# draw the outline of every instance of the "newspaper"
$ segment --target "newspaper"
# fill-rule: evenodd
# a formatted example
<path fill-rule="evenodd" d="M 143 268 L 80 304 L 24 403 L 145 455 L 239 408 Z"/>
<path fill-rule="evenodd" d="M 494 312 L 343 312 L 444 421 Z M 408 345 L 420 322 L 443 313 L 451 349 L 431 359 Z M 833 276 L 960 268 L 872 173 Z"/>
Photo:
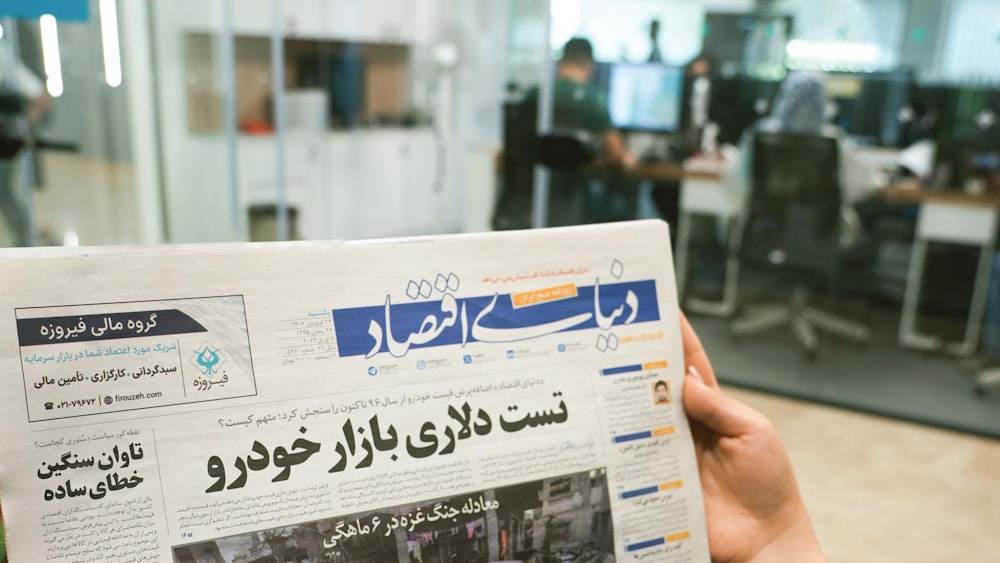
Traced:
<path fill-rule="evenodd" d="M 681 401 L 684 368 L 667 225 L 657 220 L 586 227 L 351 243 L 235 244 L 6 252 L 0 256 L 5 331 L 0 332 L 2 375 L 0 490 L 10 561 L 346 562 L 629 561 L 688 562 L 709 560 L 703 504 L 691 437 Z"/>

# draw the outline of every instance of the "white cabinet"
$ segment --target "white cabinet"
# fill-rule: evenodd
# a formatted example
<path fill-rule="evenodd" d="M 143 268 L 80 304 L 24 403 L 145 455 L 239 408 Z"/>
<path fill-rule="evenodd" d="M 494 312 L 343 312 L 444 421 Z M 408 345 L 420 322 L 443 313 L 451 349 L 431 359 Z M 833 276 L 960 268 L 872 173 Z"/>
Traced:
<path fill-rule="evenodd" d="M 363 238 L 402 236 L 408 234 L 406 197 L 411 179 L 406 178 L 406 168 L 405 135 L 395 131 L 371 131 L 358 136 L 360 152 L 358 162 L 358 183 L 355 188 L 356 237 Z"/>
<path fill-rule="evenodd" d="M 351 239 L 356 238 L 358 218 L 355 209 L 360 198 L 356 195 L 360 188 L 358 160 L 361 148 L 355 139 L 356 135 L 348 133 L 336 133 L 330 135 L 326 143 L 325 164 L 321 185 L 328 194 L 328 205 L 326 209 L 331 239 Z"/>
<path fill-rule="evenodd" d="M 234 34 L 261 35 L 266 35 L 271 33 L 273 26 L 273 16 L 274 10 L 272 0 L 241 0 L 232 2 L 232 22 Z"/>
<path fill-rule="evenodd" d="M 328 12 L 332 9 L 331 3 L 324 0 L 282 0 L 282 29 L 286 37 L 321 38 L 327 38 L 331 36 L 327 24 L 329 20 Z"/>
<path fill-rule="evenodd" d="M 286 139 L 284 167 L 284 177 L 287 203 L 298 210 L 298 235 L 305 239 L 325 239 L 331 236 L 325 211 L 330 206 L 322 182 L 324 175 L 325 137 L 320 135 L 312 136 L 289 135 Z M 277 147 L 274 137 L 243 137 L 238 140 L 237 161 L 237 181 L 240 187 L 241 198 L 246 208 L 258 204 L 275 204 L 278 200 Z"/>
<path fill-rule="evenodd" d="M 411 43 L 415 36 L 415 7 L 412 0 L 281 0 L 281 29 L 284 37 L 393 43 Z M 233 0 L 232 5 L 232 21 L 234 33 L 238 35 L 271 35 L 274 23 L 274 0 Z M 223 25 L 223 12 L 221 3 L 207 3 L 202 0 L 174 0 L 178 22 L 183 29 L 192 31 L 221 32 Z"/>
<path fill-rule="evenodd" d="M 293 134 L 286 138 L 285 177 L 288 204 L 298 210 L 298 234 L 305 239 L 360 239 L 433 234 L 451 230 L 450 196 L 440 176 L 439 147 L 432 132 L 426 129 L 387 129 L 337 133 Z M 240 137 L 237 156 L 240 193 L 245 208 L 258 204 L 273 204 L 277 201 L 276 144 L 273 137 Z"/>
<path fill-rule="evenodd" d="M 406 158 L 404 164 L 406 168 L 405 174 L 409 181 L 406 197 L 407 207 L 406 224 L 410 234 L 420 235 L 441 233 L 454 228 L 450 224 L 452 199 L 446 185 L 445 164 L 442 152 L 443 148 L 437 141 L 432 131 L 428 130 L 410 132 L 405 142 Z"/>
<path fill-rule="evenodd" d="M 442 232 L 443 217 L 447 215 L 448 193 L 437 183 L 437 172 L 441 166 L 437 163 L 438 146 L 432 133 L 426 129 L 394 129 L 333 134 L 328 144 L 328 183 L 333 204 L 329 217 L 334 224 L 334 237 L 353 239 L 421 235 Z"/>

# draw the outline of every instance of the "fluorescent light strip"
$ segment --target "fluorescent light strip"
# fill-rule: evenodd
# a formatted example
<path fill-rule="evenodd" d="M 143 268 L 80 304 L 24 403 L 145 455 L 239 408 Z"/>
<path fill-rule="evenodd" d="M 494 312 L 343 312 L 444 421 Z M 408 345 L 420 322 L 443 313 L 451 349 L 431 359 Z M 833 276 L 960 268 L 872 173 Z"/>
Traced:
<path fill-rule="evenodd" d="M 107 84 L 111 87 L 117 87 L 121 84 L 122 78 L 121 64 L 116 4 L 115 0 L 100 0 L 100 15 L 105 76 Z"/>
<path fill-rule="evenodd" d="M 59 97 L 63 92 L 63 84 L 56 19 L 50 14 L 44 14 L 39 19 L 44 67 L 47 78 L 46 85 L 49 94 L 53 97 Z"/>

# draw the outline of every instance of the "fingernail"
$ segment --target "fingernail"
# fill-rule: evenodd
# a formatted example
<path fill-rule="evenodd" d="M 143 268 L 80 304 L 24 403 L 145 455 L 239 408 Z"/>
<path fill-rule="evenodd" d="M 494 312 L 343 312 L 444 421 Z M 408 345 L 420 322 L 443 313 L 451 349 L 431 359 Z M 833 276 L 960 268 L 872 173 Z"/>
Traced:
<path fill-rule="evenodd" d="M 697 379 L 700 383 L 705 383 L 705 381 L 701 374 L 698 371 L 693 364 L 688 367 L 689 373 Z"/>

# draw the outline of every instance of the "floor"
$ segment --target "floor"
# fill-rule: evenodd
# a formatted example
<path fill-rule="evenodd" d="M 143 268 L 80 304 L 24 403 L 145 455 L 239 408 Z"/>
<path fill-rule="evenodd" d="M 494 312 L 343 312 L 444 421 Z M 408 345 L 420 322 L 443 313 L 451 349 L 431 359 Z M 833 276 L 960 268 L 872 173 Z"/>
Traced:
<path fill-rule="evenodd" d="M 74 154 L 50 152 L 40 154 L 41 166 L 41 187 L 34 192 L 34 216 L 40 245 L 57 245 L 75 241 L 81 245 L 135 244 L 140 240 L 136 199 L 131 165 L 112 163 Z M 9 246 L 13 240 L 0 218 L 0 247 Z"/>
<path fill-rule="evenodd" d="M 997 521 L 1000 516 L 1000 442 L 992 440 L 729 387 L 725 392 L 764 413 L 776 424 L 790 454 L 805 501 L 826 554 L 832 562 L 1000 562 L 1000 537 L 997 533 Z"/>
<path fill-rule="evenodd" d="M 980 397 L 973 393 L 972 373 L 953 357 L 904 349 L 897 343 L 898 313 L 877 307 L 860 313 L 872 330 L 871 341 L 864 346 L 820 334 L 820 350 L 816 362 L 809 361 L 795 342 L 789 330 L 782 328 L 734 340 L 729 333 L 729 320 L 693 315 L 689 317 L 713 359 L 715 369 L 725 382 L 743 387 L 924 423 L 1000 439 L 1000 389 L 994 389 Z"/>

